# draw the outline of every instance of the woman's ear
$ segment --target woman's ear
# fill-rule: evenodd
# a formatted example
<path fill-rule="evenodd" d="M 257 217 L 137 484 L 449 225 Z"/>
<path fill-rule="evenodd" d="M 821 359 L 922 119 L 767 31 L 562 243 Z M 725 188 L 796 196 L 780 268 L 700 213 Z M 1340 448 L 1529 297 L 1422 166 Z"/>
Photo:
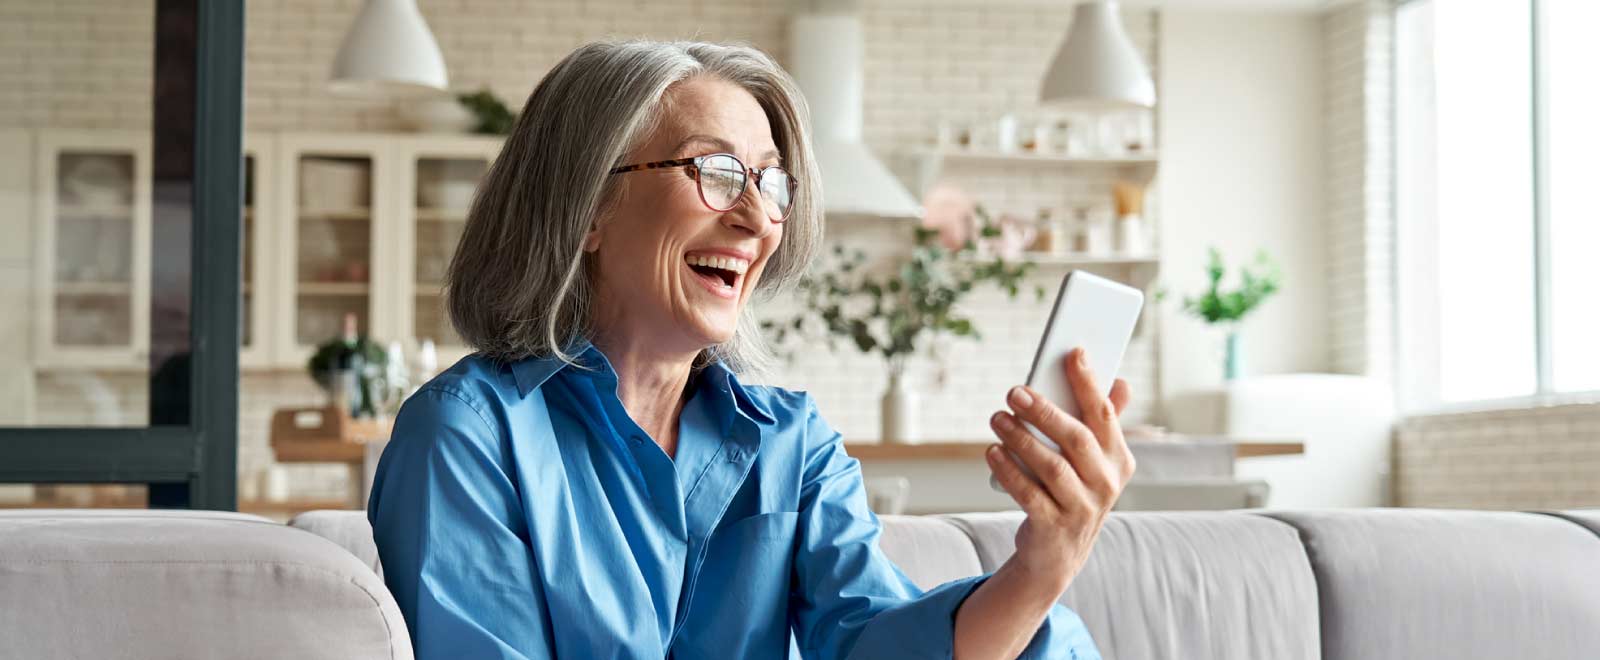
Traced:
<path fill-rule="evenodd" d="M 598 228 L 592 228 L 586 235 L 583 242 L 583 251 L 587 253 L 592 253 L 598 250 L 600 242 L 600 232 Z"/>

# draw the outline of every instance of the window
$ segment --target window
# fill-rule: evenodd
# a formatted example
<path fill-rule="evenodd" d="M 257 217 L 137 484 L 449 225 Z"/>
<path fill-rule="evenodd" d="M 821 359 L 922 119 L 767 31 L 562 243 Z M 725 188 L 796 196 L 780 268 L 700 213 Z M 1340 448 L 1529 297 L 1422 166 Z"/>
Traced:
<path fill-rule="evenodd" d="M 1600 17 L 1595 3 L 1528 0 L 1481 3 L 1417 0 L 1401 5 L 1396 16 L 1396 169 L 1401 389 L 1407 408 L 1600 389 L 1600 296 L 1600 199 L 1587 192 L 1583 159 L 1600 149 L 1600 131 L 1593 122 L 1600 111 L 1600 88 L 1586 68 L 1600 58 L 1600 47 L 1582 31 Z"/>

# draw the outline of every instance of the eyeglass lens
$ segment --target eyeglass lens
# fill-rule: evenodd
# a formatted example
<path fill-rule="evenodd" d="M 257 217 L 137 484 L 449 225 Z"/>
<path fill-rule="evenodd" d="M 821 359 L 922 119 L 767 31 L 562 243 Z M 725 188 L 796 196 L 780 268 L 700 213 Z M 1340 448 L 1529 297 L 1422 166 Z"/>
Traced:
<path fill-rule="evenodd" d="M 729 210 L 735 206 L 744 189 L 748 172 L 741 161 L 730 155 L 718 154 L 705 158 L 700 164 L 698 180 L 704 201 L 713 208 L 720 211 Z M 782 221 L 786 218 L 792 204 L 792 179 L 782 168 L 773 167 L 765 169 L 760 178 L 759 195 L 766 214 L 771 220 Z"/>

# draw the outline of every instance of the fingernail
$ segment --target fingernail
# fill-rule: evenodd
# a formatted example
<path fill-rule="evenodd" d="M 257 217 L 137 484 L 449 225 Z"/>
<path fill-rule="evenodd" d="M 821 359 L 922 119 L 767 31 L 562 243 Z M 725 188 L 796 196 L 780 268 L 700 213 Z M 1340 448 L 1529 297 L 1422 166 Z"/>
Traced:
<path fill-rule="evenodd" d="M 990 445 L 986 451 L 986 458 L 989 460 L 998 462 L 1000 459 L 1000 448 L 996 445 Z"/>
<path fill-rule="evenodd" d="M 1002 430 L 1011 431 L 1016 429 L 1016 424 L 1009 416 L 1002 412 L 1000 413 L 996 413 L 994 421 Z"/>
<path fill-rule="evenodd" d="M 1087 366 L 1086 349 L 1080 347 L 1077 352 L 1076 361 L 1080 367 Z"/>
<path fill-rule="evenodd" d="M 1011 402 L 1018 407 L 1029 407 L 1032 403 L 1032 396 L 1021 386 L 1015 386 L 1010 392 L 1009 397 Z"/>

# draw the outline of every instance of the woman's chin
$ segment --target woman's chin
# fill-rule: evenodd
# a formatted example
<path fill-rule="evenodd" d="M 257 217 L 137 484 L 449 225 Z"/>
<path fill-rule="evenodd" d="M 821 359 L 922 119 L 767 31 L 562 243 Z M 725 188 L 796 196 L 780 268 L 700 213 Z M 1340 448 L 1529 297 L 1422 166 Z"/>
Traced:
<path fill-rule="evenodd" d="M 724 319 L 718 318 L 705 318 L 695 325 L 695 335 L 699 338 L 699 342 L 707 347 L 725 343 L 733 339 L 737 326 L 737 317 Z"/>

